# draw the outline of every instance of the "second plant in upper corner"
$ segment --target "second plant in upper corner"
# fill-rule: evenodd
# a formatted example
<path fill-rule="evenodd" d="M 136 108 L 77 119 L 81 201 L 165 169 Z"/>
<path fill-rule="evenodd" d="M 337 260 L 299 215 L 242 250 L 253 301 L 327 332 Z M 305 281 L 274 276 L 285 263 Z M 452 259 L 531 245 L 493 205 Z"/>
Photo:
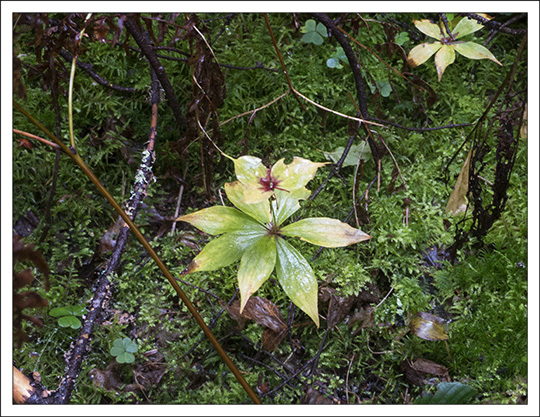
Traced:
<path fill-rule="evenodd" d="M 182 216 L 177 219 L 191 224 L 206 233 L 223 236 L 211 241 L 192 261 L 184 273 L 214 270 L 231 264 L 239 260 L 238 283 L 240 290 L 242 311 L 249 297 L 259 289 L 276 268 L 278 281 L 288 297 L 319 326 L 317 298 L 318 287 L 316 278 L 307 260 L 283 237 L 297 237 L 312 244 L 327 247 L 341 247 L 369 239 L 369 235 L 338 220 L 329 218 L 308 218 L 282 226 L 300 208 L 299 201 L 308 198 L 311 193 L 305 186 L 314 176 L 318 168 L 327 163 L 316 163 L 295 156 L 291 163 L 286 165 L 283 158 L 269 168 L 265 167 L 259 157 L 243 156 L 233 160 L 238 181 L 225 184 L 225 193 L 235 207 L 215 206 Z"/>
<path fill-rule="evenodd" d="M 481 45 L 470 41 L 463 41 L 462 38 L 483 28 L 483 26 L 472 19 L 465 17 L 451 17 L 448 22 L 448 28 L 441 22 L 437 24 L 427 20 L 415 20 L 414 23 L 418 30 L 430 37 L 439 40 L 432 43 L 427 42 L 416 46 L 410 52 L 408 56 L 408 62 L 411 67 L 416 67 L 427 61 L 435 52 L 435 64 L 438 75 L 439 82 L 447 66 L 454 62 L 456 52 L 470 59 L 489 59 L 501 65 L 502 65 L 488 49 Z M 478 14 L 487 19 L 493 18 L 484 14 Z"/>

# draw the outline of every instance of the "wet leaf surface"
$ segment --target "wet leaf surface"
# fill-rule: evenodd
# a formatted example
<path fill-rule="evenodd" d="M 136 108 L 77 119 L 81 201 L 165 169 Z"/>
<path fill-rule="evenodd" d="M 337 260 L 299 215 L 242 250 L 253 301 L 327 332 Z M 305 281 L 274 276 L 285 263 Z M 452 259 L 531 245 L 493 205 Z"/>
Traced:
<path fill-rule="evenodd" d="M 446 320 L 434 315 L 424 312 L 420 312 L 412 318 L 409 325 L 410 330 L 417 336 L 425 340 L 433 341 L 448 340 L 449 338 L 445 332 L 448 325 Z"/>

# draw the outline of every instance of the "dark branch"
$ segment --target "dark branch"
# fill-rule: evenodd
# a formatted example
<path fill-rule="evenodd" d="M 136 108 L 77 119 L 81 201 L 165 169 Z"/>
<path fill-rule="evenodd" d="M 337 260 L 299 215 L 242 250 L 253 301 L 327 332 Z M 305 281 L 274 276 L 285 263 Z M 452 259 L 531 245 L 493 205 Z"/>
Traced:
<path fill-rule="evenodd" d="M 502 24 L 493 20 L 490 20 L 484 17 L 474 13 L 465 13 L 464 15 L 470 18 L 475 20 L 479 23 L 482 24 L 488 28 L 508 34 L 517 35 L 524 35 L 528 33 L 527 29 L 513 29 L 506 27 Z"/>
<path fill-rule="evenodd" d="M 80 60 L 77 60 L 77 66 L 83 70 L 87 73 L 99 84 L 106 87 L 120 92 L 131 93 L 135 93 L 138 91 L 134 88 L 130 87 L 125 87 L 113 84 L 104 79 L 100 75 L 93 71 L 94 65 L 81 62 Z M 73 55 L 67 51 L 62 49 L 59 53 L 66 61 L 71 62 L 73 59 Z"/>
<path fill-rule="evenodd" d="M 148 60 L 152 68 L 155 72 L 164 90 L 170 106 L 175 116 L 179 127 L 181 128 L 186 126 L 186 121 L 176 95 L 164 68 L 161 64 L 151 44 L 145 38 L 134 19 L 132 15 L 125 20 L 125 25 L 134 39 L 141 49 L 143 54 Z"/>

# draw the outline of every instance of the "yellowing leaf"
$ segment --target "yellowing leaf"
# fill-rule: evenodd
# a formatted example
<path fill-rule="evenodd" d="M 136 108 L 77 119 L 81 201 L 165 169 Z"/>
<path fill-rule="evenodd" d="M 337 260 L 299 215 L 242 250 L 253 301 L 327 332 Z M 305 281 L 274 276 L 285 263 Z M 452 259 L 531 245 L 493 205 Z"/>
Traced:
<path fill-rule="evenodd" d="M 433 43 L 425 43 L 418 45 L 411 50 L 408 55 L 407 60 L 408 64 L 413 68 L 420 65 L 425 62 L 435 53 L 444 46 L 439 42 L 435 42 Z"/>
<path fill-rule="evenodd" d="M 459 21 L 459 22 L 452 31 L 455 36 L 455 39 L 459 39 L 465 36 L 475 32 L 483 28 L 483 25 L 472 19 L 468 17 L 465 17 Z M 492 17 L 484 14 L 479 14 L 488 19 L 492 19 Z"/>
<path fill-rule="evenodd" d="M 448 45 L 443 45 L 440 49 L 435 56 L 435 63 L 438 75 L 438 80 L 440 81 L 445 70 L 448 65 L 452 64 L 455 60 L 455 53 L 453 47 Z"/>
<path fill-rule="evenodd" d="M 248 188 L 247 186 L 238 181 L 225 184 L 225 191 L 229 199 L 237 208 L 263 224 L 270 222 L 272 218 L 271 214 L 269 201 L 267 199 L 257 202 L 251 203 L 245 202 L 244 196 Z"/>
<path fill-rule="evenodd" d="M 412 318 L 409 327 L 414 334 L 422 339 L 431 341 L 448 340 L 449 338 L 445 331 L 446 321 L 439 317 L 425 312 L 420 312 Z"/>
<path fill-rule="evenodd" d="M 246 185 L 251 185 L 254 187 L 260 187 L 259 178 L 263 178 L 266 177 L 268 169 L 263 165 L 261 159 L 253 156 L 242 156 L 237 159 L 233 159 L 235 167 L 235 172 L 238 180 Z"/>
<path fill-rule="evenodd" d="M 320 218 L 307 218 L 288 225 L 281 229 L 281 234 L 292 237 L 298 237 L 312 244 L 327 247 L 342 247 L 372 238 L 360 230 L 353 227 L 336 219 L 326 218 Z"/>
<path fill-rule="evenodd" d="M 311 267 L 304 257 L 292 246 L 283 239 L 276 239 L 277 255 L 276 269 L 279 282 L 287 295 L 293 302 L 297 306 L 307 314 L 315 323 L 319 328 L 318 301 L 317 297 L 318 287 L 316 278 Z"/>
<path fill-rule="evenodd" d="M 276 178 L 280 181 L 278 185 L 280 188 L 289 191 L 303 188 L 315 175 L 318 168 L 328 164 L 328 162 L 320 163 L 316 163 L 300 157 L 294 157 L 291 163 L 288 165 L 284 163 L 284 158 L 275 163 L 271 170 L 272 176 Z"/>
<path fill-rule="evenodd" d="M 436 39 L 440 39 L 446 36 L 441 31 L 440 26 L 426 19 L 421 20 L 414 20 L 414 25 L 415 23 L 416 28 L 426 35 Z"/>
<path fill-rule="evenodd" d="M 528 114 L 527 103 L 525 103 L 525 107 L 523 116 L 523 120 L 522 124 L 520 128 L 520 138 L 522 139 L 527 137 L 528 133 Z"/>
<path fill-rule="evenodd" d="M 459 53 L 464 56 L 470 59 L 480 60 L 481 59 L 489 59 L 498 64 L 502 66 L 502 65 L 488 49 L 483 46 L 473 42 L 467 42 L 463 43 L 457 43 L 453 45 L 454 49 Z"/>
<path fill-rule="evenodd" d="M 257 291 L 260 287 L 268 278 L 275 266 L 276 260 L 276 245 L 274 236 L 264 236 L 264 237 L 248 248 L 247 248 L 242 257 L 240 267 L 238 271 L 238 280 L 241 299 L 240 312 L 241 314 L 250 296 Z"/>
<path fill-rule="evenodd" d="M 214 235 L 235 231 L 247 229 L 260 228 L 260 225 L 250 217 L 235 208 L 222 206 L 214 206 L 186 215 L 180 216 L 175 220 L 187 222 L 206 233 Z"/>
<path fill-rule="evenodd" d="M 187 273 L 199 271 L 209 271 L 218 269 L 229 265 L 240 259 L 243 253 L 247 248 L 265 235 L 264 231 L 258 232 L 231 232 L 209 242 L 199 254 L 192 260 L 187 269 Z"/>
<path fill-rule="evenodd" d="M 465 212 L 467 205 L 467 200 L 466 196 L 468 192 L 469 172 L 470 163 L 470 159 L 472 151 L 471 149 L 468 154 L 458 177 L 453 191 L 450 196 L 446 209 L 446 213 L 456 215 L 460 213 Z"/>

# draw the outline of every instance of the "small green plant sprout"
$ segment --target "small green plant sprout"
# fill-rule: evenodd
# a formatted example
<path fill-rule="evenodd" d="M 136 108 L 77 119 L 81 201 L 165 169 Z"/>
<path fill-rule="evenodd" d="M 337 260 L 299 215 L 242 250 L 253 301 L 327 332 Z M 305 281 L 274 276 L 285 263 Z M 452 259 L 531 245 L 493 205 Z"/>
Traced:
<path fill-rule="evenodd" d="M 241 298 L 240 311 L 242 312 L 250 296 L 257 291 L 275 269 L 279 283 L 289 298 L 319 326 L 317 299 L 318 286 L 316 278 L 309 264 L 299 251 L 286 241 L 283 237 L 296 237 L 313 244 L 326 247 L 341 247 L 369 239 L 369 235 L 338 220 L 329 218 L 308 218 L 283 226 L 284 222 L 300 208 L 299 201 L 308 198 L 311 193 L 305 186 L 314 176 L 318 168 L 327 163 L 315 163 L 296 156 L 288 166 L 282 158 L 270 168 L 265 167 L 260 159 L 252 156 L 244 156 L 233 160 L 238 181 L 224 184 L 226 195 L 235 207 L 214 206 L 176 219 L 189 223 L 206 233 L 214 235 L 223 235 L 212 241 L 194 258 L 184 273 L 215 270 L 239 260 L 238 281 Z"/>
<path fill-rule="evenodd" d="M 395 36 L 395 43 L 401 46 L 403 45 L 410 40 L 409 38 L 409 34 L 406 32 L 402 32 Z"/>
<path fill-rule="evenodd" d="M 58 318 L 58 324 L 62 327 L 70 327 L 74 329 L 77 329 L 81 327 L 81 322 L 77 316 L 82 316 L 86 311 L 85 307 L 81 306 L 66 306 L 52 309 L 49 313 L 50 316 Z"/>
<path fill-rule="evenodd" d="M 126 337 L 127 338 L 118 338 L 113 341 L 113 346 L 110 350 L 110 355 L 115 356 L 117 363 L 133 363 L 135 359 L 134 353 L 138 352 L 138 347 L 137 343 Z"/>
<path fill-rule="evenodd" d="M 342 62 L 346 64 L 348 63 L 348 60 L 342 47 L 337 47 L 336 50 L 331 57 L 331 58 L 328 59 L 326 64 L 330 68 L 342 69 L 343 67 Z"/>
<path fill-rule="evenodd" d="M 408 56 L 408 62 L 411 67 L 415 67 L 425 63 L 435 52 L 435 64 L 438 75 L 439 82 L 446 68 L 455 61 L 455 51 L 470 59 L 489 59 L 498 64 L 502 65 L 488 49 L 483 46 L 473 42 L 458 40 L 483 28 L 483 26 L 474 20 L 467 17 L 457 17 L 448 22 L 449 33 L 443 23 L 436 24 L 426 19 L 413 21 L 418 30 L 430 37 L 437 39 L 437 42 L 429 43 L 428 42 L 418 45 L 411 50 Z M 488 19 L 493 18 L 485 14 L 479 14 Z"/>
<path fill-rule="evenodd" d="M 300 31 L 304 34 L 301 39 L 304 43 L 312 43 L 316 45 L 322 45 L 324 38 L 328 37 L 327 27 L 320 23 L 316 23 L 313 19 L 307 20 L 305 26 L 300 27 Z"/>

